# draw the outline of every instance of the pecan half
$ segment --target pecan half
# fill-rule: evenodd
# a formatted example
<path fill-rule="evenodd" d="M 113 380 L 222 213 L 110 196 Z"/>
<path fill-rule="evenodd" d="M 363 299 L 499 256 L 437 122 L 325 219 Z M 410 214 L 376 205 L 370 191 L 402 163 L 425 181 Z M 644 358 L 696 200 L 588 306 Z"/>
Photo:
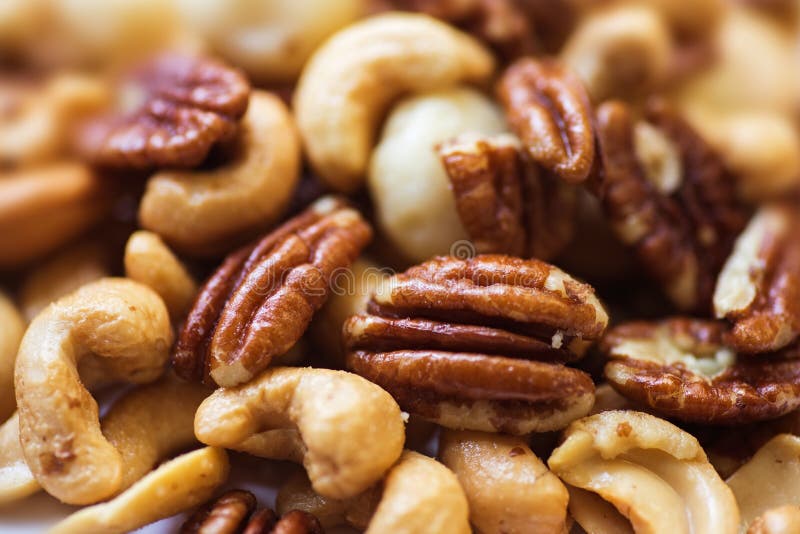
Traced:
<path fill-rule="evenodd" d="M 601 343 L 601 350 L 612 360 L 605 366 L 605 375 L 611 385 L 620 393 L 636 402 L 642 403 L 667 416 L 684 421 L 709 424 L 740 424 L 775 418 L 800 407 L 800 352 L 796 346 L 755 359 L 737 359 L 736 353 L 724 343 L 726 327 L 722 322 L 677 318 L 658 322 L 634 322 L 621 325 L 611 330 Z"/>
<path fill-rule="evenodd" d="M 203 161 L 214 144 L 235 134 L 237 120 L 246 112 L 250 87 L 243 73 L 211 59 L 171 54 L 165 54 L 155 58 L 135 71 L 121 88 L 122 97 L 134 102 L 122 102 L 122 113 L 114 113 L 94 119 L 82 128 L 77 139 L 77 150 L 91 163 L 112 168 L 147 169 L 154 167 L 195 167 Z"/>
<path fill-rule="evenodd" d="M 648 110 L 648 120 L 675 148 L 680 160 L 680 175 L 678 179 L 668 176 L 671 165 L 642 146 L 661 151 L 663 156 L 669 158 L 669 150 L 653 146 L 654 132 L 647 128 L 636 137 L 630 110 L 622 102 L 608 102 L 598 107 L 596 125 L 601 164 L 600 181 L 596 191 L 617 236 L 626 244 L 633 247 L 646 270 L 659 283 L 676 306 L 682 310 L 705 311 L 709 309 L 715 280 L 733 245 L 734 240 L 746 223 L 748 212 L 736 199 L 732 177 L 726 173 L 718 157 L 683 119 L 661 104 L 653 103 Z"/>
<path fill-rule="evenodd" d="M 594 388 L 589 375 L 561 364 L 581 356 L 590 342 L 601 337 L 609 318 L 591 288 L 545 262 L 485 254 L 468 260 L 442 256 L 397 275 L 369 301 L 368 314 L 352 316 L 343 328 L 349 368 L 390 391 L 403 409 L 448 427 L 520 434 L 560 428 L 590 410 Z"/>
<path fill-rule="evenodd" d="M 439 154 L 449 178 L 460 218 L 478 253 L 498 253 L 544 259 L 554 258 L 570 242 L 575 229 L 577 202 L 577 190 L 532 163 L 520 149 L 519 141 L 512 135 L 487 136 L 463 135 L 437 146 Z"/>
<path fill-rule="evenodd" d="M 784 205 L 773 205 L 762 208 L 753 218 L 738 240 L 718 279 L 713 301 L 715 313 L 720 318 L 725 318 L 733 322 L 733 327 L 726 341 L 739 352 L 758 353 L 774 351 L 786 346 L 794 341 L 800 333 L 800 234 L 800 215 L 794 206 Z"/>
<path fill-rule="evenodd" d="M 286 352 L 304 333 L 313 315 L 327 299 L 331 282 L 340 270 L 352 264 L 371 237 L 371 229 L 356 211 L 347 207 L 341 199 L 325 197 L 259 241 L 230 254 L 202 288 L 183 326 L 172 359 L 176 374 L 188 380 L 199 380 L 224 386 L 232 386 L 246 382 L 269 365 L 272 358 Z"/>
<path fill-rule="evenodd" d="M 581 183 L 591 175 L 595 157 L 595 141 L 592 126 L 591 105 L 586 91 L 576 76 L 560 64 L 551 60 L 537 60 L 526 58 L 517 61 L 506 70 L 497 86 L 497 94 L 505 110 L 511 127 L 520 139 L 525 149 L 533 160 L 547 170 L 569 183 Z"/>

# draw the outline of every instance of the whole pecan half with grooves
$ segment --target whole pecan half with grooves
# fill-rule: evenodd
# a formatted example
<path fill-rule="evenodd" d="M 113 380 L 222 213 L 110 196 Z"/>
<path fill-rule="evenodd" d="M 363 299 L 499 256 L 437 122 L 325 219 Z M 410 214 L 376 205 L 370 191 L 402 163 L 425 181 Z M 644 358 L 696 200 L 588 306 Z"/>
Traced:
<path fill-rule="evenodd" d="M 562 362 L 579 358 L 593 340 L 600 339 L 609 319 L 592 288 L 569 277 L 566 273 L 544 262 L 497 255 L 485 255 L 466 260 L 441 256 L 395 276 L 372 296 L 367 314 L 350 317 L 343 330 L 349 368 L 390 391 L 403 409 L 448 427 L 518 434 L 556 429 L 587 413 L 593 401 L 594 386 L 589 376 L 582 371 L 564 366 Z"/>
<path fill-rule="evenodd" d="M 800 333 L 800 214 L 794 205 L 772 205 L 761 208 L 738 239 L 731 255 L 719 275 L 713 301 L 716 316 L 732 321 L 733 327 L 726 341 L 738 351 L 748 353 L 760 353 L 778 350 L 795 341 Z"/>
<path fill-rule="evenodd" d="M 504 73 L 497 86 L 498 97 L 505 109 L 510 126 L 522 142 L 525 149 L 533 160 L 547 170 L 569 183 L 581 183 L 590 177 L 595 158 L 595 139 L 592 126 L 592 110 L 588 95 L 576 76 L 559 63 L 552 60 L 537 60 L 526 58 L 514 62 Z"/>
<path fill-rule="evenodd" d="M 437 149 L 450 181 L 459 216 L 478 253 L 499 253 L 522 257 L 534 257 L 546 260 L 555 257 L 571 241 L 575 228 L 578 190 L 534 164 L 521 150 L 518 139 L 510 134 L 487 137 L 466 134 L 440 144 Z"/>
<path fill-rule="evenodd" d="M 250 86 L 245 76 L 239 71 L 214 60 L 168 53 L 158 56 L 140 67 L 120 87 L 122 110 L 91 120 L 80 130 L 76 143 L 78 151 L 92 164 L 113 168 L 136 169 L 149 169 L 155 167 L 195 167 L 203 161 L 214 144 L 232 137 L 236 130 L 237 122 L 247 109 Z"/>
<path fill-rule="evenodd" d="M 605 375 L 609 382 L 619 393 L 668 417 L 688 422 L 708 424 L 741 424 L 775 418 L 800 407 L 800 350 L 796 345 L 758 358 L 738 359 L 735 351 L 724 343 L 727 326 L 722 322 L 683 318 L 676 318 L 658 322 L 630 322 L 610 330 L 601 343 L 601 351 L 611 359 L 605 368 Z"/>
<path fill-rule="evenodd" d="M 348 268 L 371 238 L 371 229 L 358 212 L 348 207 L 339 198 L 323 197 L 310 207 L 258 241 L 229 255 L 200 291 L 182 328 L 173 354 L 172 363 L 178 375 L 187 380 L 198 380 L 222 386 L 232 386 L 246 382 L 268 366 L 272 358 L 288 351 L 304 333 L 313 315 L 327 299 L 331 282 L 339 270 Z"/>
<path fill-rule="evenodd" d="M 652 161 L 652 155 L 636 143 L 634 126 L 630 110 L 622 102 L 606 102 L 597 109 L 596 127 L 601 164 L 600 177 L 596 190 L 615 233 L 626 244 L 633 247 L 644 267 L 658 283 L 676 306 L 682 310 L 704 312 L 709 310 L 716 277 L 731 250 L 736 237 L 746 224 L 749 211 L 736 200 L 734 180 L 725 170 L 718 157 L 681 117 L 661 103 L 651 103 L 647 115 L 648 121 L 667 143 L 675 147 L 674 154 L 681 159 L 677 165 L 662 161 L 657 167 L 662 171 L 653 178 L 653 162 L 644 160 L 645 153 Z M 664 176 L 664 171 L 671 168 L 679 169 L 675 176 Z"/>

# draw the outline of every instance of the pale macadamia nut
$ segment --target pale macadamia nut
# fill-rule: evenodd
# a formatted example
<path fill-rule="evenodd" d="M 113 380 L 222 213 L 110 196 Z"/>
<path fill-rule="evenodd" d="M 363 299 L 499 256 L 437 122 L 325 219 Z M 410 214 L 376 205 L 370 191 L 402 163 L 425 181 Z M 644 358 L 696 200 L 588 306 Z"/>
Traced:
<path fill-rule="evenodd" d="M 15 412 L 7 421 L 0 426 L 0 505 L 22 499 L 37 492 L 41 487 L 26 464 L 19 438 L 19 415 Z"/>
<path fill-rule="evenodd" d="M 634 411 L 607 411 L 575 421 L 565 430 L 563 443 L 552 454 L 548 462 L 552 471 L 568 485 L 595 493 L 611 504 L 628 519 L 636 533 L 737 533 L 739 526 L 739 510 L 733 494 L 714 470 L 696 439 L 676 426 L 654 416 Z"/>
<path fill-rule="evenodd" d="M 561 482 L 530 449 L 525 440 L 516 437 L 470 431 L 443 430 L 440 438 L 439 455 L 442 462 L 456 474 L 469 503 L 470 522 L 481 534 L 522 534 L 530 532 L 560 534 L 566 530 L 567 490 Z"/>
<path fill-rule="evenodd" d="M 460 87 L 410 97 L 397 104 L 388 116 L 380 139 L 370 159 L 368 184 L 380 225 L 387 236 L 410 261 L 423 261 L 435 255 L 460 254 L 452 249 L 468 239 L 457 212 L 448 177 L 435 149 L 437 144 L 465 132 L 473 132 L 490 135 L 500 133 L 507 129 L 501 112 L 489 98 L 474 90 Z"/>
<path fill-rule="evenodd" d="M 195 432 L 198 439 L 206 444 L 248 452 L 257 456 L 302 462 L 317 492 L 330 498 L 344 498 L 356 495 L 380 479 L 401 454 L 404 440 L 404 427 L 399 407 L 389 394 L 370 382 L 354 374 L 323 369 L 301 368 L 270 368 L 247 384 L 236 387 L 218 389 L 200 405 L 195 418 Z"/>
<path fill-rule="evenodd" d="M 0 292 L 0 421 L 4 421 L 14 412 L 16 405 L 14 393 L 14 368 L 18 349 L 26 327 L 22 317 L 14 304 L 4 293 Z"/>

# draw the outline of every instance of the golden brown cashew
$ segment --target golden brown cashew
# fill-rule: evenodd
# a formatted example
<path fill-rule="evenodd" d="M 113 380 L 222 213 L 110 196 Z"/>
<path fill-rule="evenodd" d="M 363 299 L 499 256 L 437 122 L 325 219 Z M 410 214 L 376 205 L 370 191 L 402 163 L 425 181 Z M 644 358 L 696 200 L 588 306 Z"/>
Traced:
<path fill-rule="evenodd" d="M 210 498 L 218 486 L 226 481 L 229 471 L 229 463 L 225 450 L 212 447 L 206 447 L 182 455 L 160 466 L 117 497 L 107 502 L 85 508 L 69 516 L 49 530 L 49 534 L 63 534 L 86 533 L 120 534 L 132 531 L 151 523 L 197 506 Z"/>
<path fill-rule="evenodd" d="M 631 522 L 636 533 L 735 534 L 739 525 L 739 510 L 732 493 L 714 470 L 696 439 L 677 427 L 652 415 L 633 411 L 606 411 L 574 422 L 565 430 L 563 443 L 552 454 L 548 462 L 552 471 L 567 484 L 595 493 L 610 503 Z"/>
<path fill-rule="evenodd" d="M 350 192 L 358 188 L 363 181 L 377 125 L 391 101 L 403 93 L 435 90 L 465 82 L 483 82 L 493 73 L 494 62 L 490 53 L 473 38 L 443 23 L 425 15 L 402 13 L 387 13 L 352 25 L 337 33 L 318 49 L 304 68 L 294 98 L 294 106 L 300 131 L 311 163 L 315 170 L 328 185 L 339 191 Z"/>
<path fill-rule="evenodd" d="M 516 437 L 470 431 L 457 431 L 445 429 L 441 434 L 439 446 L 439 456 L 442 462 L 456 474 L 469 503 L 470 521 L 481 534 L 522 534 L 530 532 L 560 534 L 566 531 L 568 492 L 561 482 L 530 449 L 525 440 Z"/>
<path fill-rule="evenodd" d="M 124 261 L 126 276 L 151 288 L 163 299 L 172 319 L 176 322 L 185 317 L 197 293 L 198 289 L 196 282 L 183 265 L 157 234 L 144 230 L 133 233 L 129 238 L 125 248 Z"/>
<path fill-rule="evenodd" d="M 0 292 L 0 421 L 4 421 L 14 412 L 16 405 L 14 393 L 14 366 L 20 342 L 25 331 L 25 323 L 13 303 L 4 293 Z"/>
<path fill-rule="evenodd" d="M 740 507 L 742 524 L 745 528 L 758 517 L 772 508 L 784 505 L 800 505 L 800 437 L 789 434 L 779 434 L 763 445 L 751 459 L 728 478 L 727 483 L 733 492 Z"/>
<path fill-rule="evenodd" d="M 65 502 L 79 504 L 95 502 L 112 494 L 119 488 L 124 467 L 120 453 L 101 433 L 97 404 L 81 382 L 79 374 L 87 363 L 93 377 L 102 376 L 107 380 L 143 383 L 154 381 L 162 374 L 173 338 L 166 309 L 160 298 L 146 286 L 124 279 L 107 278 L 84 286 L 45 309 L 30 325 L 21 343 L 15 369 L 16 396 L 19 412 L 21 442 L 26 461 L 40 484 L 51 494 Z"/>
<path fill-rule="evenodd" d="M 139 216 L 142 226 L 156 233 L 181 252 L 197 255 L 208 254 L 231 248 L 231 241 L 263 228 L 276 221 L 287 205 L 298 178 L 300 165 L 300 146 L 290 113 L 278 97 L 262 91 L 252 91 L 248 109 L 241 122 L 239 134 L 228 160 L 212 170 L 160 171 L 150 178 L 140 206 Z"/>
<path fill-rule="evenodd" d="M 19 439 L 19 418 L 18 413 L 14 413 L 5 423 L 0 426 L 0 505 L 26 497 L 38 491 L 40 486 L 25 462 Z"/>
<path fill-rule="evenodd" d="M 305 477 L 292 479 L 279 491 L 276 507 L 280 514 L 292 509 L 304 510 L 315 515 L 326 528 L 346 524 L 359 529 L 365 529 L 366 534 L 438 534 L 444 532 L 456 534 L 466 534 L 470 532 L 467 500 L 456 476 L 447 468 L 433 459 L 415 452 L 406 450 L 397 463 L 389 472 L 384 481 L 351 498 L 344 500 L 329 499 L 316 494 Z"/>
<path fill-rule="evenodd" d="M 302 461 L 317 492 L 332 498 L 346 498 L 361 492 L 379 479 L 401 454 L 404 440 L 404 428 L 399 407 L 388 393 L 359 376 L 341 371 L 306 368 L 271 368 L 250 382 L 239 387 L 219 389 L 201 404 L 195 417 L 195 432 L 201 443 L 245 451 L 261 457 Z"/>

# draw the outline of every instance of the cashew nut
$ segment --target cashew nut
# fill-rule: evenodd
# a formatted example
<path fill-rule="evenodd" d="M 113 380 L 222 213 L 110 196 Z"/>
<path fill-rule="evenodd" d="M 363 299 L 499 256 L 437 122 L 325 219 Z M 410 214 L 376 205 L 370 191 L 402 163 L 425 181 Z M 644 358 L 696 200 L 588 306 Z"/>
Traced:
<path fill-rule="evenodd" d="M 214 492 L 228 478 L 229 466 L 227 454 L 222 448 L 206 447 L 182 455 L 162 465 L 137 482 L 127 490 L 110 501 L 85 508 L 69 516 L 49 530 L 49 534 L 68 534 L 92 532 L 101 532 L 105 534 L 121 534 L 132 531 L 151 523 L 190 509 L 208 500 Z"/>
<path fill-rule="evenodd" d="M 127 277 L 151 288 L 163 299 L 172 319 L 176 322 L 185 317 L 198 291 L 197 283 L 158 235 L 151 232 L 142 230 L 134 233 L 130 236 L 126 245 L 124 256 L 125 272 Z"/>
<path fill-rule="evenodd" d="M 139 217 L 143 227 L 158 234 L 168 243 L 180 251 L 189 254 L 211 254 L 228 249 L 246 234 L 252 234 L 276 221 L 287 206 L 298 179 L 300 164 L 300 150 L 299 143 L 289 111 L 278 97 L 262 91 L 253 91 L 246 114 L 242 119 L 239 135 L 229 159 L 220 166 L 210 170 L 160 171 L 150 178 L 140 206 Z"/>
<path fill-rule="evenodd" d="M 392 100 L 404 93 L 436 90 L 464 82 L 484 82 L 492 73 L 495 64 L 490 53 L 473 38 L 443 23 L 425 15 L 402 13 L 387 13 L 352 25 L 337 33 L 316 51 L 304 69 L 295 94 L 294 103 L 299 129 L 312 165 L 321 178 L 334 189 L 346 192 L 355 191 L 363 181 L 377 126 Z"/>
<path fill-rule="evenodd" d="M 574 422 L 566 429 L 564 442 L 552 454 L 548 462 L 552 471 L 567 484 L 595 493 L 611 504 L 628 519 L 636 533 L 681 533 L 708 534 L 737 533 L 739 524 L 739 510 L 732 492 L 714 470 L 696 439 L 677 427 L 652 415 L 633 411 L 606 411 Z M 575 518 L 580 520 L 582 513 L 575 513 Z M 572 507 L 581 505 L 573 502 Z"/>
<path fill-rule="evenodd" d="M 470 521 L 477 531 L 484 534 L 510 534 L 531 532 L 560 534 L 566 531 L 567 491 L 561 482 L 530 449 L 525 440 L 516 437 L 470 431 L 443 430 L 440 438 L 439 453 L 442 462 L 456 474 L 469 503 Z"/>
<path fill-rule="evenodd" d="M 195 435 L 205 444 L 239 450 L 263 457 L 302 462 L 317 492 L 330 498 L 346 498 L 361 492 L 379 479 L 401 454 L 404 440 L 404 428 L 399 407 L 388 393 L 359 376 L 341 371 L 306 368 L 270 368 L 252 381 L 239 387 L 218 389 L 200 405 L 195 418 Z"/>
<path fill-rule="evenodd" d="M 119 452 L 101 433 L 97 403 L 82 384 L 79 374 L 102 375 L 106 380 L 144 383 L 153 381 L 161 375 L 168 358 L 172 335 L 166 308 L 160 298 L 146 286 L 124 279 L 107 278 L 84 286 L 48 307 L 30 324 L 20 346 L 15 369 L 15 384 L 20 423 L 20 439 L 26 461 L 37 480 L 49 493 L 67 503 L 83 504 L 95 502 L 112 494 L 119 489 L 125 467 Z"/>
<path fill-rule="evenodd" d="M 4 421 L 14 412 L 16 405 L 14 393 L 14 366 L 20 342 L 25 331 L 25 323 L 11 300 L 0 291 L 0 421 Z"/>
<path fill-rule="evenodd" d="M 786 505 L 775 508 L 769 510 L 752 522 L 746 534 L 790 534 L 800 532 L 800 508 L 797 506 Z"/>
<path fill-rule="evenodd" d="M 25 462 L 19 438 L 19 418 L 18 413 L 14 413 L 0 428 L 0 505 L 24 498 L 38 491 L 40 486 Z"/>

